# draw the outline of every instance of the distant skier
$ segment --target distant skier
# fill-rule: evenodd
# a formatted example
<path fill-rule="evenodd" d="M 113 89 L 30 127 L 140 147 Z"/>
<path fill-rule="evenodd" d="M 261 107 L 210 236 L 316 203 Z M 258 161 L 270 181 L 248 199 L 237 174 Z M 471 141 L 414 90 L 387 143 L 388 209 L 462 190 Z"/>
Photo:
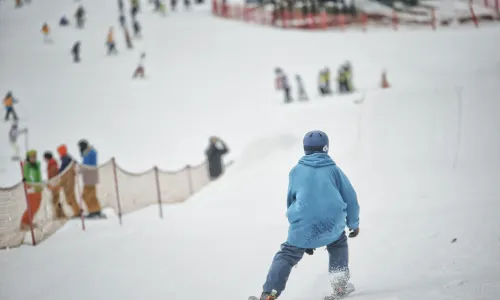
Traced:
<path fill-rule="evenodd" d="M 83 7 L 84 6 L 79 6 L 75 14 L 76 21 L 77 27 L 81 29 L 84 27 L 85 19 L 85 11 Z"/>
<path fill-rule="evenodd" d="M 144 62 L 146 56 L 147 55 L 143 52 L 140 57 L 140 60 L 138 65 L 133 75 L 133 78 L 138 78 L 136 77 L 144 78 L 145 75 Z"/>
<path fill-rule="evenodd" d="M 298 93 L 298 100 L 301 101 L 308 101 L 309 99 L 304 86 L 303 83 L 301 76 L 298 74 L 296 74 L 297 87 Z"/>
<path fill-rule="evenodd" d="M 352 71 L 351 67 L 350 62 L 347 61 L 347 62 L 340 66 L 337 79 L 338 85 L 339 93 L 347 93 L 351 92 L 355 89 L 354 88 L 352 84 Z"/>
<path fill-rule="evenodd" d="M 52 40 L 50 36 L 50 29 L 47 23 L 44 23 L 42 27 L 41 31 L 44 37 L 44 42 L 47 43 L 52 43 Z"/>
<path fill-rule="evenodd" d="M 23 3 L 22 2 L 21 0 L 15 0 L 15 8 L 21 8 Z"/>
<path fill-rule="evenodd" d="M 9 121 L 10 119 L 10 115 L 12 115 L 14 120 L 15 121 L 19 120 L 16 112 L 14 108 L 14 104 L 18 103 L 19 101 L 13 97 L 12 92 L 9 91 L 6 95 L 3 102 L 6 111 L 5 120 L 5 121 Z"/>
<path fill-rule="evenodd" d="M 137 38 L 141 38 L 142 37 L 141 32 L 141 27 L 140 23 L 136 20 L 134 20 L 133 23 L 134 36 Z"/>
<path fill-rule="evenodd" d="M 175 11 L 176 10 L 177 0 L 171 0 L 170 2 L 172 11 Z"/>
<path fill-rule="evenodd" d="M 113 31 L 113 27 L 110 27 L 108 33 L 107 37 L 106 44 L 108 48 L 108 52 L 107 53 L 108 55 L 113 54 L 117 54 L 118 50 L 117 52 L 114 36 Z"/>
<path fill-rule="evenodd" d="M 128 30 L 125 26 L 124 29 L 123 27 L 124 31 L 124 32 L 126 44 L 128 49 L 133 49 L 133 46 L 129 31 Z"/>
<path fill-rule="evenodd" d="M 191 5 L 190 0 L 184 0 L 184 5 L 186 10 L 189 10 Z"/>
<path fill-rule="evenodd" d="M 325 69 L 320 70 L 319 77 L 318 87 L 319 89 L 320 95 L 327 95 L 332 93 L 332 92 L 330 84 L 330 71 L 328 67 L 323 68 Z"/>
<path fill-rule="evenodd" d="M 125 13 L 124 12 L 124 5 L 123 0 L 118 0 L 118 7 L 121 14 Z"/>
<path fill-rule="evenodd" d="M 277 86 L 284 91 L 284 102 L 287 103 L 293 102 L 290 94 L 290 90 L 291 88 L 288 79 L 287 75 L 279 68 L 278 67 L 275 71 L 277 78 Z"/>
<path fill-rule="evenodd" d="M 71 52 L 73 56 L 73 60 L 75 63 L 79 63 L 80 61 L 80 51 L 81 43 L 82 42 L 78 41 L 73 45 Z"/>
<path fill-rule="evenodd" d="M 14 122 L 11 126 L 11 128 L 9 132 L 9 141 L 14 152 L 14 154 L 12 157 L 13 160 L 19 160 L 20 158 L 20 148 L 17 142 L 18 141 L 18 137 L 23 134 L 27 134 L 28 130 L 27 128 L 20 129 L 18 126 L 17 122 Z"/>
<path fill-rule="evenodd" d="M 326 246 L 329 254 L 329 270 L 333 292 L 332 297 L 336 298 L 352 291 L 355 287 L 349 283 L 350 275 L 348 264 L 348 245 L 345 230 L 346 225 L 350 230 L 349 237 L 354 239 L 359 233 L 359 208 L 356 193 L 349 180 L 328 154 L 329 146 L 328 136 L 323 131 L 310 131 L 304 136 L 303 145 L 305 154 L 290 172 L 287 199 L 287 216 L 289 223 L 288 237 L 274 257 L 261 296 L 260 300 L 274 300 L 283 292 L 292 269 L 303 258 L 304 252 L 313 256 L 315 248 Z M 272 290 L 276 290 L 276 295 L 272 295 Z"/>
<path fill-rule="evenodd" d="M 120 26 L 123 28 L 127 27 L 126 26 L 126 19 L 125 15 L 121 14 L 119 18 Z"/>

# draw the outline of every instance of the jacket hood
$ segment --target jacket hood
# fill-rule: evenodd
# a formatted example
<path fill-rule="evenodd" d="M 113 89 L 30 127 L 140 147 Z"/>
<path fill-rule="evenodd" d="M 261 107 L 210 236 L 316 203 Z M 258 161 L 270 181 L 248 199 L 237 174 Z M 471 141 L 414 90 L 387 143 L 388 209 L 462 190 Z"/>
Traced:
<path fill-rule="evenodd" d="M 312 167 L 316 168 L 323 167 L 331 165 L 335 165 L 335 162 L 331 159 L 329 155 L 324 153 L 314 153 L 312 154 L 303 156 L 299 161 L 299 164 L 301 164 Z"/>

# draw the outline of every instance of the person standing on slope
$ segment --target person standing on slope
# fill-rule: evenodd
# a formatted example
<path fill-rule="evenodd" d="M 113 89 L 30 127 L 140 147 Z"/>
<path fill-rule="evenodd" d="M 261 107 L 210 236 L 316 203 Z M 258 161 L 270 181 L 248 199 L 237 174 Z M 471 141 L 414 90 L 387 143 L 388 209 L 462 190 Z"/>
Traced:
<path fill-rule="evenodd" d="M 87 141 L 83 139 L 79 141 L 78 145 L 81 155 L 83 159 L 82 164 L 80 167 L 80 171 L 82 175 L 82 179 L 84 187 L 83 190 L 83 195 L 82 197 L 87 207 L 89 213 L 87 217 L 90 218 L 105 218 L 105 216 L 101 211 L 101 206 L 99 202 L 97 197 L 96 186 L 99 182 L 99 171 L 97 163 L 97 152 Z"/>
<path fill-rule="evenodd" d="M 28 231 L 31 225 L 35 228 L 36 226 L 33 221 L 41 205 L 43 188 L 42 183 L 42 178 L 41 174 L 40 163 L 37 159 L 37 150 L 29 150 L 26 155 L 26 160 L 23 167 L 23 180 L 25 187 L 28 203 L 29 207 L 27 207 L 21 219 L 20 227 L 21 231 Z"/>
<path fill-rule="evenodd" d="M 62 206 L 60 202 L 60 186 L 57 184 L 49 184 L 48 187 L 51 191 L 52 197 L 52 204 L 53 208 L 54 216 L 53 215 L 54 220 L 63 219 L 65 218 L 65 214 Z M 43 156 L 45 161 L 47 165 L 47 175 L 50 182 L 51 178 L 53 180 L 57 177 L 58 173 L 58 163 L 54 158 L 52 152 L 46 151 Z"/>
<path fill-rule="evenodd" d="M 68 204 L 72 209 L 73 213 L 73 217 L 81 217 L 81 210 L 79 205 L 76 200 L 75 191 L 75 176 L 76 178 L 75 169 L 75 162 L 68 152 L 66 145 L 62 144 L 56 149 L 60 157 L 61 163 L 58 172 L 59 177 L 60 175 L 60 186 L 62 187 L 65 198 Z"/>
<path fill-rule="evenodd" d="M 205 153 L 208 162 L 209 174 L 211 180 L 215 180 L 223 173 L 223 169 L 222 156 L 230 152 L 227 146 L 219 137 L 212 136 L 209 140 L 209 146 Z"/>
<path fill-rule="evenodd" d="M 348 264 L 348 245 L 345 230 L 346 225 L 350 230 L 349 238 L 357 237 L 359 230 L 359 207 L 356 193 L 349 180 L 328 154 L 329 144 L 328 136 L 323 131 L 310 131 L 304 136 L 303 143 L 305 154 L 290 172 L 287 199 L 287 217 L 290 224 L 287 241 L 283 243 L 274 258 L 261 294 L 261 300 L 274 300 L 283 292 L 292 269 L 302 258 L 305 252 L 311 256 L 316 248 L 326 246 L 329 254 L 329 272 L 332 278 L 333 298 L 344 295 L 349 290 L 348 283 L 350 276 Z M 354 287 L 349 283 L 351 291 Z"/>
<path fill-rule="evenodd" d="M 17 122 L 14 122 L 11 126 L 11 128 L 9 132 L 9 140 L 12 147 L 14 151 L 14 155 L 12 157 L 13 160 L 20 160 L 20 148 L 17 142 L 18 137 L 22 134 L 27 134 L 28 130 L 27 128 L 19 129 Z"/>

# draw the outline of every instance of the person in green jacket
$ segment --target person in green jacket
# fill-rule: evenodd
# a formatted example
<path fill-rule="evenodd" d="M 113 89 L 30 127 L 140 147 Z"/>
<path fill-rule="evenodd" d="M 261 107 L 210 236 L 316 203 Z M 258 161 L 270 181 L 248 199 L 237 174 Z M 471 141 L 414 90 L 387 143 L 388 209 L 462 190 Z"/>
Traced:
<path fill-rule="evenodd" d="M 37 159 L 37 150 L 29 150 L 26 155 L 26 160 L 23 167 L 23 181 L 25 186 L 27 197 L 27 202 L 29 207 L 27 207 L 22 217 L 21 222 L 20 228 L 22 231 L 26 231 L 30 229 L 30 226 L 37 227 L 33 224 L 33 220 L 41 205 L 43 188 L 41 172 L 40 163 Z"/>

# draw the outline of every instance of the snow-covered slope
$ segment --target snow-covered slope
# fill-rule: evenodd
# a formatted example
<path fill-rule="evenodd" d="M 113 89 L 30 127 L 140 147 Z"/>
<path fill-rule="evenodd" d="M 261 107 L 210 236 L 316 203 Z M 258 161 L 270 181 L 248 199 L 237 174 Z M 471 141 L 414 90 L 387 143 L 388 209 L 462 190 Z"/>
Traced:
<path fill-rule="evenodd" d="M 216 132 L 227 140 L 237 161 L 225 176 L 182 205 L 164 206 L 164 220 L 158 220 L 154 206 L 125 217 L 123 228 L 114 220 L 90 223 L 86 232 L 81 231 L 77 222 L 69 222 L 62 230 L 37 247 L 24 247 L 0 253 L 0 299 L 134 299 L 217 299 L 221 297 L 242 298 L 259 293 L 274 252 L 286 237 L 285 198 L 288 171 L 300 158 L 302 134 L 315 127 L 327 131 L 331 139 L 331 155 L 350 177 L 358 192 L 361 208 L 361 235 L 350 242 L 352 281 L 358 288 L 356 299 L 498 299 L 500 292 L 500 229 L 497 181 L 500 175 L 500 144 L 497 137 L 500 106 L 498 101 L 500 69 L 498 28 L 404 32 L 371 31 L 367 34 L 355 33 L 287 32 L 212 19 L 207 11 L 180 12 L 165 19 L 142 15 L 145 37 L 136 51 L 107 59 L 102 45 L 108 25 L 116 23 L 114 5 L 88 0 L 89 22 L 94 18 L 96 24 L 82 32 L 84 64 L 75 67 L 65 55 L 74 38 L 67 32 L 54 37 L 56 44 L 32 46 L 39 38 L 40 17 L 49 17 L 52 5 L 69 2 L 51 0 L 43 6 L 12 12 L 7 4 L 0 11 L 0 66 L 0 90 L 12 89 L 23 102 L 21 111 L 30 117 L 26 122 L 34 132 L 31 142 L 34 148 L 53 148 L 60 142 L 74 143 L 84 135 L 101 149 L 102 160 L 113 155 L 131 169 L 146 168 L 153 164 L 175 167 L 201 158 L 207 135 Z M 316 71 L 327 64 L 332 70 L 348 58 L 354 66 L 355 85 L 363 92 L 347 97 L 315 98 L 309 103 L 281 106 L 281 96 L 273 90 L 272 68 L 281 65 L 290 76 L 299 71 L 311 95 L 315 95 Z M 321 249 L 294 268 L 283 300 L 316 299 L 327 290 L 327 254 Z M 147 68 L 150 78 L 145 82 L 130 82 L 130 74 L 142 49 L 148 53 Z M 387 68 L 392 90 L 375 90 L 382 68 Z M 9 156 L 6 143 L 1 143 L 2 157 Z M 9 164 L 4 179 L 14 181 Z"/>

